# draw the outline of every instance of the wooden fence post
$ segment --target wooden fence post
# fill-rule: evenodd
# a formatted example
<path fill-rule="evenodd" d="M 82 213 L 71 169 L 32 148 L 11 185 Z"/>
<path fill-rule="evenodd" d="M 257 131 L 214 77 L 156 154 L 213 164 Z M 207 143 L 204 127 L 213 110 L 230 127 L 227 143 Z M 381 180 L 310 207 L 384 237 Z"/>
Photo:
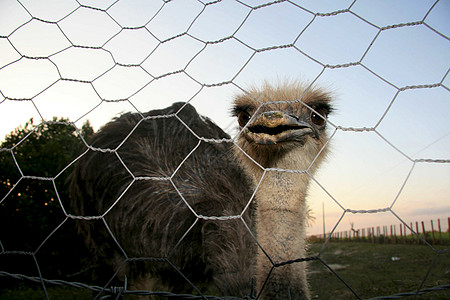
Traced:
<path fill-rule="evenodd" d="M 411 238 L 413 238 L 413 224 L 414 223 L 410 222 L 410 230 Z"/>
<path fill-rule="evenodd" d="M 439 244 L 442 244 L 442 237 L 441 226 L 440 219 L 438 219 L 438 223 L 439 237 Z"/>
<path fill-rule="evenodd" d="M 387 242 L 389 241 L 388 226 L 383 226 L 383 242 L 387 241 Z"/>
<path fill-rule="evenodd" d="M 433 220 L 431 220 L 431 226 L 432 240 L 432 244 L 435 245 L 435 238 L 434 231 Z"/>
<path fill-rule="evenodd" d="M 388 243 L 389 241 L 389 233 L 388 226 L 384 226 L 385 230 L 384 238 Z"/>
<path fill-rule="evenodd" d="M 376 242 L 375 241 L 375 231 L 373 226 L 372 228 L 371 239 L 372 243 Z"/>
<path fill-rule="evenodd" d="M 418 240 L 419 243 L 420 241 L 419 236 L 418 236 L 420 232 L 419 233 L 419 228 L 417 220 L 415 223 L 416 227 L 416 233 Z"/>
<path fill-rule="evenodd" d="M 403 229 L 402 225 L 404 224 L 400 223 L 399 225 L 400 231 L 400 241 L 404 241 L 403 236 Z"/>
<path fill-rule="evenodd" d="M 421 222 L 424 238 L 424 240 L 427 241 L 427 238 L 425 228 L 424 222 L 423 221 Z"/>
<path fill-rule="evenodd" d="M 402 236 L 402 243 L 405 243 L 406 241 L 406 225 L 401 223 L 400 223 L 400 227 L 402 231 L 403 229 Z"/>
<path fill-rule="evenodd" d="M 447 229 L 449 236 L 450 239 L 450 217 L 448 217 L 448 231 Z"/>
<path fill-rule="evenodd" d="M 394 224 L 393 226 L 394 232 L 393 239 L 393 243 L 397 244 L 397 239 L 396 228 Z"/>
<path fill-rule="evenodd" d="M 446 239 L 441 237 L 443 236 L 442 229 L 441 220 L 437 218 L 437 227 L 435 230 L 435 222 L 430 219 L 431 229 L 432 230 L 426 231 L 425 221 L 410 222 L 409 226 L 404 222 L 399 223 L 399 232 L 397 236 L 397 229 L 396 225 L 387 225 L 362 228 L 358 230 L 347 230 L 339 232 L 334 232 L 331 238 L 343 242 L 355 241 L 377 243 L 390 243 L 394 244 L 401 243 L 405 244 L 408 243 L 413 244 L 420 243 L 422 237 L 424 241 L 432 243 L 432 245 L 446 243 Z M 450 217 L 448 217 L 448 227 L 447 231 L 450 239 Z M 407 232 L 408 228 L 410 232 L 410 238 Z M 439 239 L 437 238 L 437 231 L 439 231 Z M 444 229 L 444 237 L 446 232 Z"/>
<path fill-rule="evenodd" d="M 381 239 L 381 230 L 380 226 L 377 226 L 376 229 L 376 239 L 379 243 Z"/>
<path fill-rule="evenodd" d="M 410 226 L 403 222 L 399 223 L 399 232 L 397 236 L 397 229 L 396 225 L 387 225 L 362 228 L 358 230 L 351 229 L 338 232 L 333 232 L 330 236 L 330 240 L 338 242 L 349 242 L 354 241 L 358 242 L 387 243 L 396 244 L 401 243 L 405 244 L 408 243 L 412 244 L 419 243 L 422 238 L 427 242 L 429 242 L 433 245 L 446 243 L 445 234 L 447 231 L 450 239 L 450 217 L 447 218 L 448 226 L 446 231 L 444 227 L 444 234 L 441 223 L 441 219 L 437 219 L 437 228 L 435 228 L 435 222 L 430 219 L 431 230 L 426 231 L 425 222 L 423 221 L 416 221 L 414 229 L 414 223 L 410 221 Z M 408 237 L 407 228 L 410 231 L 411 237 Z M 416 236 L 417 240 L 413 237 Z"/>

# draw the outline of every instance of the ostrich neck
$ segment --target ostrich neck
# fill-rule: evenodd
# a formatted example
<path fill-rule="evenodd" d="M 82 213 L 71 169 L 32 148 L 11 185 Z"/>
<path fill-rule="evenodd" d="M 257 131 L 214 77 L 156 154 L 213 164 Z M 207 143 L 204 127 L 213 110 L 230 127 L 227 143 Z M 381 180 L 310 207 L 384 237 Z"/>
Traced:
<path fill-rule="evenodd" d="M 258 250 L 256 257 L 256 274 L 257 288 L 260 289 L 270 273 L 270 280 L 267 284 L 262 299 L 282 299 L 289 294 L 297 295 L 291 299 L 310 299 L 306 281 L 306 268 L 304 263 L 289 264 L 271 271 L 274 264 L 305 257 L 305 229 L 306 207 L 305 200 L 309 179 L 309 175 L 301 173 L 296 173 L 281 171 L 267 171 L 264 175 L 261 170 L 263 177 L 256 193 L 256 204 L 254 229 L 259 243 L 265 252 Z M 297 170 L 307 169 L 306 166 L 297 166 Z M 288 168 L 282 165 L 278 165 L 279 168 Z M 259 182 L 256 175 L 254 182 Z"/>
<path fill-rule="evenodd" d="M 269 171 L 265 175 L 256 193 L 256 217 L 255 228 L 258 241 L 275 263 L 298 258 L 302 256 L 304 251 L 305 228 L 305 218 L 306 214 L 305 201 L 308 183 L 308 175 L 302 174 L 274 171 Z"/>

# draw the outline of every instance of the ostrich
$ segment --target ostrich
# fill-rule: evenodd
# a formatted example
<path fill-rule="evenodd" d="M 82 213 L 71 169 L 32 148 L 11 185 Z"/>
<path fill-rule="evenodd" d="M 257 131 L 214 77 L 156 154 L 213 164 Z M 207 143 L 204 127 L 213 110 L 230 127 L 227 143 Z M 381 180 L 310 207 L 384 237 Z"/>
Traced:
<path fill-rule="evenodd" d="M 254 289 L 262 299 L 309 299 L 305 262 L 282 263 L 304 257 L 306 252 L 305 232 L 307 209 L 305 201 L 310 176 L 304 172 L 290 172 L 285 170 L 306 170 L 312 174 L 326 155 L 326 118 L 331 111 L 330 94 L 321 89 L 307 86 L 297 82 L 276 85 L 266 84 L 236 97 L 232 111 L 238 122 L 240 132 L 234 141 L 208 118 L 199 115 L 189 103 L 175 103 L 166 109 L 150 111 L 144 114 L 126 113 L 105 125 L 94 135 L 89 143 L 92 147 L 76 162 L 71 181 L 71 206 L 76 216 L 104 216 L 103 220 L 79 220 L 79 229 L 93 253 L 94 264 L 110 268 L 121 278 L 127 276 L 129 287 L 148 290 L 170 286 L 174 292 L 192 291 L 191 283 L 202 291 L 214 284 L 221 294 L 245 297 Z M 98 277 L 106 272 L 98 271 Z M 217 216 L 230 216 L 221 219 Z"/>

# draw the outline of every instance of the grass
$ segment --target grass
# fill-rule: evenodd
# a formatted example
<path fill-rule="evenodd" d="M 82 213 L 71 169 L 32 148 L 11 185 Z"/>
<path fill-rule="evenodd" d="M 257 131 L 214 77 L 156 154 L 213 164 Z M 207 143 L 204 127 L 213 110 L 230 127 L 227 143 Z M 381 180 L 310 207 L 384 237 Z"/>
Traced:
<path fill-rule="evenodd" d="M 431 266 L 431 270 L 422 288 L 427 288 L 450 283 L 450 253 L 445 253 L 436 257 L 436 252 L 426 245 L 380 244 L 351 242 L 347 243 L 332 243 L 327 244 L 320 257 L 329 266 L 354 290 L 357 295 L 363 299 L 381 296 L 386 296 L 399 293 L 416 291 L 422 283 Z M 358 299 L 345 284 L 320 261 L 314 261 L 309 264 L 309 279 L 314 299 Z M 450 299 L 450 290 L 445 291 L 431 292 L 416 299 Z M 322 244 L 311 244 L 310 255 L 317 255 L 320 251 Z M 437 250 L 446 248 L 442 246 L 436 246 Z"/>
<path fill-rule="evenodd" d="M 37 300 L 46 299 L 43 289 L 38 286 L 32 287 L 21 285 L 14 289 L 6 289 L 0 290 L 0 299 L 5 300 L 21 300 L 25 299 L 30 300 Z M 56 300 L 63 300 L 68 299 L 79 300 L 92 299 L 93 297 L 92 292 L 84 289 L 65 287 L 47 287 L 47 292 L 49 299 Z"/>
<path fill-rule="evenodd" d="M 320 256 L 324 263 L 318 260 L 309 262 L 309 280 L 313 299 L 358 299 L 346 285 L 334 274 L 328 269 L 326 264 L 349 285 L 360 298 L 367 299 L 374 297 L 393 295 L 399 293 L 416 291 L 421 285 L 429 270 L 429 274 L 422 288 L 427 288 L 450 283 L 450 251 L 437 256 L 435 251 L 428 246 L 424 245 L 394 244 L 377 244 L 357 242 L 330 242 L 324 249 Z M 17 288 L 0 290 L 0 300 L 31 299 L 46 299 L 40 284 L 32 285 L 19 284 Z M 82 289 L 47 285 L 47 291 L 50 299 L 92 299 L 92 292 Z M 450 290 L 427 293 L 416 298 L 421 300 L 428 299 L 450 299 Z M 321 252 L 322 243 L 312 243 L 308 254 L 314 256 Z M 445 249 L 445 246 L 434 246 L 439 250 Z"/>

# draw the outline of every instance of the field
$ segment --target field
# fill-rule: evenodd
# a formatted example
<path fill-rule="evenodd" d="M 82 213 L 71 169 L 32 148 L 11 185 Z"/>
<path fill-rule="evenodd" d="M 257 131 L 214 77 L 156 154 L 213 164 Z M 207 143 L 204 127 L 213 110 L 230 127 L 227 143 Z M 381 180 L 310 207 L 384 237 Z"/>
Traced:
<path fill-rule="evenodd" d="M 368 299 L 376 297 L 416 291 L 420 286 L 431 266 L 433 266 L 422 288 L 428 288 L 440 285 L 450 285 L 450 251 L 439 255 L 429 247 L 424 245 L 384 244 L 378 244 L 355 242 L 330 242 L 319 257 L 348 284 L 361 299 Z M 313 299 L 358 299 L 347 286 L 320 261 L 320 260 L 309 262 L 309 280 L 311 287 Z M 6 289 L 0 290 L 0 299 L 44 299 L 45 295 L 36 283 L 32 288 L 26 283 L 15 289 Z M 82 289 L 63 287 L 53 287 L 47 284 L 49 299 L 92 299 L 92 293 Z M 450 289 L 442 291 L 429 292 L 415 299 L 450 299 Z M 316 243 L 310 246 L 310 255 L 315 256 L 321 251 L 322 244 Z M 445 246 L 435 246 L 439 250 L 445 249 Z M 10 280 L 0 276 L 0 281 Z M 414 297 L 408 297 L 404 299 L 414 299 Z"/>
<path fill-rule="evenodd" d="M 436 257 L 436 252 L 426 245 L 381 244 L 350 242 L 332 243 L 327 244 L 320 258 L 329 266 L 363 299 L 416 291 L 420 286 L 430 268 L 434 259 L 433 266 L 422 288 L 428 288 L 440 285 L 450 284 L 450 252 L 444 253 Z M 312 294 L 315 299 L 358 299 L 345 284 L 340 281 L 321 261 L 314 261 L 309 264 L 310 272 L 309 280 L 312 290 Z M 450 299 L 450 290 L 430 292 L 416 298 L 418 299 Z M 320 251 L 322 244 L 311 244 L 310 255 L 317 255 Z M 447 248 L 443 246 L 436 246 L 436 249 L 441 250 Z"/>

